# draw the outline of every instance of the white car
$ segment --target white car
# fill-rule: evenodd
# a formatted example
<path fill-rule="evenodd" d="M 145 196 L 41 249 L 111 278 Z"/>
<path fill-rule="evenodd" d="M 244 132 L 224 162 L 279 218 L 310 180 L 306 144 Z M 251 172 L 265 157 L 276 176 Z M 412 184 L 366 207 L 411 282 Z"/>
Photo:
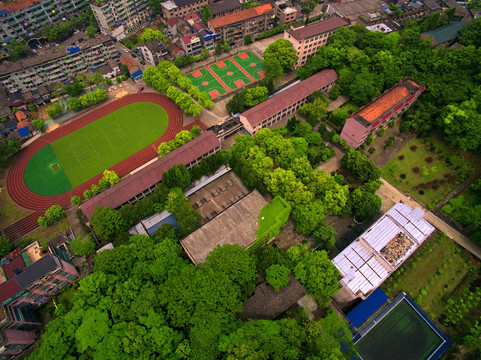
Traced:
<path fill-rule="evenodd" d="M 124 49 L 124 50 L 127 54 L 129 51 L 129 49 Z"/>

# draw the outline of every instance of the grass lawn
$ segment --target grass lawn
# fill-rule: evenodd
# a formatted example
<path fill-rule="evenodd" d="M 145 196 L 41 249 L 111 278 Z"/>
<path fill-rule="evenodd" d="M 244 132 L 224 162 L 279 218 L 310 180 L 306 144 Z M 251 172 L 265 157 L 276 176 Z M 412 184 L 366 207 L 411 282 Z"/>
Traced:
<path fill-rule="evenodd" d="M 356 105 L 350 102 L 347 102 L 333 111 L 336 113 L 341 109 L 351 114 L 356 111 L 359 110 L 359 106 Z"/>
<path fill-rule="evenodd" d="M 408 144 L 394 157 L 386 164 L 382 170 L 383 177 L 402 191 L 410 194 L 419 201 L 429 208 L 433 208 L 459 184 L 463 181 L 474 168 L 465 154 L 457 154 L 454 150 L 449 148 L 445 143 L 432 136 L 426 139 L 415 138 Z"/>
<path fill-rule="evenodd" d="M 168 124 L 168 116 L 166 111 L 159 105 L 147 102 L 140 102 L 125 106 L 101 118 L 54 142 L 50 145 L 53 152 L 47 149 L 32 158 L 27 166 L 25 177 L 26 184 L 34 192 L 41 195 L 54 195 L 63 193 L 70 190 L 66 184 L 67 178 L 72 189 L 156 141 L 166 131 Z M 54 178 L 59 181 L 49 181 Z M 48 179 L 42 182 L 38 179 Z M 60 181 L 63 186 L 58 186 Z"/>
<path fill-rule="evenodd" d="M 31 213 L 31 211 L 19 208 L 10 198 L 5 187 L 0 190 L 0 228 L 4 228 L 25 217 Z"/>
<path fill-rule="evenodd" d="M 446 322 L 452 307 L 451 301 L 469 296 L 464 293 L 469 290 L 471 282 L 476 279 L 476 266 L 472 264 L 468 253 L 445 235 L 436 231 L 395 273 L 391 275 L 381 287 L 391 299 L 402 291 L 408 293 L 415 301 L 453 340 L 460 339 L 465 331 L 471 326 L 481 313 L 481 309 L 477 309 L 478 316 L 466 318 L 465 323 L 454 324 Z"/>

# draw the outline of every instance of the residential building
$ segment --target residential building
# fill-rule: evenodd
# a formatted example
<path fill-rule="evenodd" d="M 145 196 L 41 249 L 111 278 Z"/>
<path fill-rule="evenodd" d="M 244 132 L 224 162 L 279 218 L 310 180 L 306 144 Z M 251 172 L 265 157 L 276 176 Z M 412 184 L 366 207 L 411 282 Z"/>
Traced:
<path fill-rule="evenodd" d="M 284 0 L 274 1 L 274 8 L 275 14 L 279 19 L 279 25 L 283 25 L 296 20 L 298 13 L 297 9 L 288 5 L 288 3 Z"/>
<path fill-rule="evenodd" d="M 385 127 L 393 120 L 398 118 L 401 113 L 408 109 L 425 89 L 425 87 L 409 78 L 406 78 L 366 105 L 362 107 L 356 112 L 351 115 L 346 121 L 340 136 L 351 147 L 356 148 L 362 144 L 370 134 L 374 134 L 377 129 L 381 127 Z"/>
<path fill-rule="evenodd" d="M 150 20 L 150 8 L 148 0 L 91 0 L 90 6 L 99 25 L 101 32 L 110 36 L 114 37 L 118 40 L 122 39 L 146 25 L 148 20 Z"/>
<path fill-rule="evenodd" d="M 325 20 L 319 22 L 315 22 L 308 25 L 300 24 L 296 24 L 292 26 L 284 31 L 284 38 L 292 43 L 294 49 L 297 51 L 298 59 L 294 66 L 296 68 L 305 65 L 308 56 L 311 56 L 316 54 L 319 47 L 326 45 L 328 37 L 334 33 L 339 28 L 349 26 L 350 22 L 338 16 L 332 16 Z"/>
<path fill-rule="evenodd" d="M 183 49 L 184 49 L 186 55 L 196 56 L 201 55 L 203 48 L 203 44 L 200 38 L 197 33 L 191 33 L 191 34 L 183 36 L 180 41 Z"/>
<path fill-rule="evenodd" d="M 163 17 L 166 19 L 170 19 L 174 17 L 181 17 L 194 12 L 200 12 L 203 6 L 208 4 L 208 0 L 169 0 L 160 3 L 162 9 Z"/>
<path fill-rule="evenodd" d="M 188 14 L 184 19 L 191 29 L 192 33 L 197 34 L 202 43 L 202 48 L 208 49 L 212 53 L 215 49 L 215 35 L 210 29 L 205 26 L 203 22 L 197 14 Z M 186 51 L 188 54 L 190 52 Z"/>
<path fill-rule="evenodd" d="M 83 31 L 81 32 L 68 39 L 59 46 L 48 46 L 43 49 L 39 50 L 37 54 L 22 59 L 14 62 L 8 61 L 4 61 L 0 66 L 0 83 L 10 91 L 21 91 L 34 90 L 41 86 L 49 86 L 61 82 L 68 82 L 75 79 L 78 74 L 103 65 L 109 60 L 117 56 L 117 51 L 114 46 L 114 41 L 108 36 L 100 34 L 89 40 Z"/>
<path fill-rule="evenodd" d="M 89 218 L 93 214 L 95 207 L 100 206 L 100 207 L 109 206 L 115 209 L 127 203 L 132 204 L 151 193 L 162 179 L 163 173 L 169 170 L 172 166 L 183 164 L 189 169 L 198 164 L 202 159 L 207 157 L 220 151 L 221 145 L 214 132 L 210 131 L 206 131 L 187 143 L 131 175 L 113 186 L 90 199 L 84 202 L 81 207 L 84 214 Z"/>
<path fill-rule="evenodd" d="M 374 224 L 332 260 L 339 271 L 341 276 L 340 283 L 342 293 L 334 296 L 354 299 L 358 297 L 365 298 L 388 278 L 434 231 L 434 227 L 424 219 L 425 211 L 418 207 L 412 209 L 409 205 L 399 202 L 390 209 Z"/>
<path fill-rule="evenodd" d="M 48 0 L 44 1 L 26 0 L 20 1 L 4 1 L 0 6 L 0 43 L 4 43 L 13 40 L 21 40 L 25 37 L 40 33 L 45 25 L 51 25 L 77 13 L 82 10 L 85 10 L 88 4 L 88 0 Z"/>
<path fill-rule="evenodd" d="M 457 39 L 459 31 L 465 27 L 468 23 L 464 21 L 456 21 L 440 27 L 434 29 L 421 34 L 419 39 L 422 40 L 429 39 L 431 46 L 436 47 L 448 47 L 455 43 Z"/>
<path fill-rule="evenodd" d="M 238 0 L 222 0 L 224 1 L 219 1 L 208 5 L 209 9 L 210 9 L 212 14 L 212 18 L 216 18 L 242 10 L 242 5 L 240 1 Z"/>
<path fill-rule="evenodd" d="M 322 71 L 275 94 L 267 100 L 240 114 L 240 120 L 246 130 L 252 135 L 256 133 L 261 129 L 275 124 L 281 120 L 294 114 L 307 101 L 307 97 L 315 91 L 321 91 L 325 93 L 329 92 L 332 87 L 337 83 L 338 76 L 335 70 L 329 69 Z"/>
<path fill-rule="evenodd" d="M 34 343 L 35 337 L 34 329 L 42 325 L 35 316 L 34 311 L 45 303 L 55 294 L 65 287 L 71 284 L 78 276 L 77 270 L 66 253 L 59 248 L 52 247 L 42 248 L 39 242 L 35 242 L 23 249 L 16 249 L 1 260 L 0 265 L 0 347 L 0 358 L 17 355 L 27 347 Z"/>
<path fill-rule="evenodd" d="M 219 42 L 226 42 L 233 46 L 239 46 L 244 44 L 244 37 L 249 34 L 254 41 L 257 35 L 266 31 L 269 30 L 270 26 L 272 23 L 274 12 L 270 4 L 265 4 L 259 6 L 243 10 L 216 18 L 210 20 L 208 24 L 209 28 L 216 34 L 216 40 Z"/>
<path fill-rule="evenodd" d="M 155 39 L 145 44 L 140 46 L 145 61 L 155 66 L 161 61 L 168 55 L 168 51 L 166 46 L 162 42 L 160 39 Z"/>
<path fill-rule="evenodd" d="M 120 75 L 120 69 L 116 60 L 109 60 L 106 65 L 104 65 L 96 69 L 104 78 L 109 79 L 113 78 L 119 75 Z"/>

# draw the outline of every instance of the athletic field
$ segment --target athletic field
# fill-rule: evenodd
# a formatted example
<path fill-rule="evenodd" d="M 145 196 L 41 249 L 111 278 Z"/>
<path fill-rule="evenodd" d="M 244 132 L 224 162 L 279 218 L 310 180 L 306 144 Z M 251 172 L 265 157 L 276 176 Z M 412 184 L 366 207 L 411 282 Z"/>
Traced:
<path fill-rule="evenodd" d="M 29 160 L 24 173 L 24 181 L 28 188 L 36 194 L 49 196 L 65 193 L 156 141 L 166 131 L 169 121 L 167 113 L 161 106 L 150 102 L 137 102 L 125 106 L 65 136 L 42 148 Z"/>
<path fill-rule="evenodd" d="M 228 93 L 260 80 L 264 78 L 264 63 L 254 52 L 250 50 L 219 61 L 215 63 L 191 72 L 186 75 L 199 90 L 209 93 L 211 99 L 217 98 L 224 94 Z"/>
<path fill-rule="evenodd" d="M 355 345 L 362 360 L 405 360 L 409 359 L 430 360 L 438 359 L 445 350 L 439 351 L 450 341 L 442 338 L 443 336 L 428 319 L 424 319 L 419 309 L 415 309 L 405 297 L 387 313 L 378 323 L 376 318 L 373 327 L 364 335 L 360 339 Z"/>

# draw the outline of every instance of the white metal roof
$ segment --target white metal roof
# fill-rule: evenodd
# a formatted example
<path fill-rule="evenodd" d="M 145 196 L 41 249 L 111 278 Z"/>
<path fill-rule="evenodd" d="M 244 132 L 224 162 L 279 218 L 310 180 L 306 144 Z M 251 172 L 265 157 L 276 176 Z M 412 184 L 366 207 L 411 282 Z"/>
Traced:
<path fill-rule="evenodd" d="M 403 203 L 397 203 L 370 228 L 332 260 L 342 275 L 341 283 L 358 296 L 361 292 L 364 296 L 376 288 L 399 266 L 411 255 L 424 240 L 428 238 L 435 229 L 432 225 L 423 219 L 425 212 L 419 208 L 414 209 Z M 403 233 L 413 241 L 413 246 L 407 250 L 403 257 L 392 267 L 379 252 L 399 233 Z"/>

